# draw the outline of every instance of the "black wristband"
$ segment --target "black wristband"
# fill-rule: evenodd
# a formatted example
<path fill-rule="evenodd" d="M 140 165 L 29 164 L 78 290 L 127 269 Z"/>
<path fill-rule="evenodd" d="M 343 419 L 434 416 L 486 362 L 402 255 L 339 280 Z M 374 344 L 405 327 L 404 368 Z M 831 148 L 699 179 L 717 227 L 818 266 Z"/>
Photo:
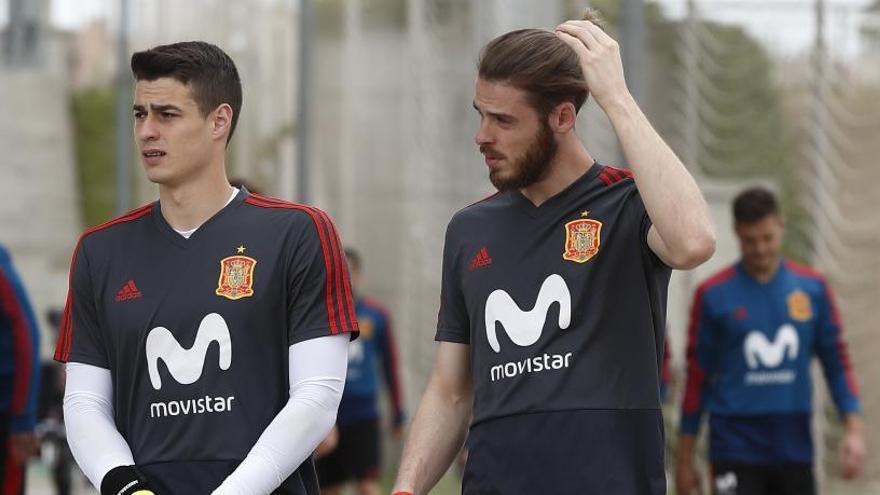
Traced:
<path fill-rule="evenodd" d="M 112 469 L 105 475 L 101 483 L 100 491 L 102 495 L 133 495 L 138 492 L 143 492 L 138 495 L 144 495 L 153 494 L 145 479 L 135 467 L 136 466 L 119 466 Z"/>

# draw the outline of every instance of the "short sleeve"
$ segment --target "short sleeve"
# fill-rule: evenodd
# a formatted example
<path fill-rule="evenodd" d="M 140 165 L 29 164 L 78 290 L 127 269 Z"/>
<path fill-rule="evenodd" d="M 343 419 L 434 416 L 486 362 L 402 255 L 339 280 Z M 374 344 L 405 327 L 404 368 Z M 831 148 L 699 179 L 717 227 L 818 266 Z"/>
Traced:
<path fill-rule="evenodd" d="M 460 273 L 457 261 L 457 249 L 450 225 L 447 231 L 442 264 L 442 272 L 440 306 L 438 314 L 438 322 L 435 340 L 467 344 L 470 344 L 470 325 L 461 284 Z"/>
<path fill-rule="evenodd" d="M 104 336 L 95 302 L 95 296 L 85 242 L 83 238 L 75 249 L 71 265 L 68 295 L 62 320 L 54 358 L 61 362 L 78 362 L 109 369 L 108 355 Z"/>
<path fill-rule="evenodd" d="M 627 207 L 630 214 L 630 218 L 634 225 L 638 226 L 638 236 L 641 250 L 650 260 L 653 265 L 663 267 L 667 266 L 652 250 L 648 242 L 648 235 L 653 223 L 637 190 L 634 186 L 632 195 L 627 198 Z"/>
<path fill-rule="evenodd" d="M 288 345 L 318 337 L 350 332 L 353 340 L 357 336 L 358 330 L 351 290 L 349 275 L 339 237 L 332 221 L 327 214 L 311 207 L 307 212 L 311 221 L 302 223 L 301 231 L 292 237 L 296 239 L 288 264 L 287 310 L 288 314 Z"/>

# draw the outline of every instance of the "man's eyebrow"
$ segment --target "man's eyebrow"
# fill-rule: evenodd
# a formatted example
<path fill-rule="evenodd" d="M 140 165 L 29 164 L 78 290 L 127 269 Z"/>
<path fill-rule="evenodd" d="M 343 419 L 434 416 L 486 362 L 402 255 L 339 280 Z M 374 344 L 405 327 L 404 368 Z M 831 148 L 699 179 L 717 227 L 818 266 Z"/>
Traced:
<path fill-rule="evenodd" d="M 485 114 L 495 118 L 500 118 L 502 117 L 513 120 L 516 118 L 512 115 L 504 113 L 494 112 L 490 111 L 486 111 Z M 475 102 L 472 102 L 473 106 L 475 110 L 477 110 L 481 115 L 485 112 L 479 108 Z"/>
<path fill-rule="evenodd" d="M 182 112 L 182 109 L 174 105 L 170 104 L 150 104 L 149 106 L 152 111 L 157 112 L 162 112 L 171 110 L 174 111 Z M 133 107 L 134 110 L 139 111 L 144 111 L 147 109 L 142 105 L 136 103 Z"/>

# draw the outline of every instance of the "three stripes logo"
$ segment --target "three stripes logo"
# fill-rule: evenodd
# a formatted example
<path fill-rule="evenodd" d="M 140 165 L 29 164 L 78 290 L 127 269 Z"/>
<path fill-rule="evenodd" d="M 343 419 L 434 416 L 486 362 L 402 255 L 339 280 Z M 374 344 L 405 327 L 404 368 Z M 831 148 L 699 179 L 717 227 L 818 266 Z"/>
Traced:
<path fill-rule="evenodd" d="M 472 271 L 478 268 L 486 266 L 492 263 L 492 258 L 490 257 L 486 248 L 482 247 L 478 253 L 474 257 L 470 262 L 468 269 Z"/>
<path fill-rule="evenodd" d="M 142 297 L 142 293 L 137 287 L 133 280 L 130 279 L 117 293 L 115 297 L 115 301 L 119 302 L 141 298 Z"/>

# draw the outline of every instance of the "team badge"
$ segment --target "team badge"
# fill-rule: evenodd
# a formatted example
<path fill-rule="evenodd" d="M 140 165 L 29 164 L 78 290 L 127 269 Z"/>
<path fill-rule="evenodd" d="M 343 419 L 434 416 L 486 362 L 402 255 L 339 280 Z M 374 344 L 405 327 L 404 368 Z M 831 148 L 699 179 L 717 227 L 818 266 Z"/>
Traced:
<path fill-rule="evenodd" d="M 602 222 L 595 220 L 586 218 L 582 218 L 566 223 L 566 233 L 565 250 L 563 254 L 563 259 L 579 263 L 584 263 L 588 261 L 599 252 L 601 241 L 601 234 Z"/>
<path fill-rule="evenodd" d="M 224 297 L 231 300 L 236 300 L 253 295 L 254 268 L 257 261 L 250 257 L 242 255 L 237 255 L 224 258 L 220 262 L 221 270 L 216 291 L 216 295 Z M 239 253 L 244 252 L 244 248 L 238 248 Z"/>
<path fill-rule="evenodd" d="M 798 289 L 788 295 L 787 300 L 789 314 L 791 318 L 797 321 L 807 321 L 811 319 L 813 314 L 809 296 L 803 291 Z"/>
<path fill-rule="evenodd" d="M 370 338 L 373 332 L 374 328 L 374 323 L 372 318 L 368 317 L 363 317 L 358 319 L 358 326 L 360 334 L 361 339 L 366 339 Z"/>

